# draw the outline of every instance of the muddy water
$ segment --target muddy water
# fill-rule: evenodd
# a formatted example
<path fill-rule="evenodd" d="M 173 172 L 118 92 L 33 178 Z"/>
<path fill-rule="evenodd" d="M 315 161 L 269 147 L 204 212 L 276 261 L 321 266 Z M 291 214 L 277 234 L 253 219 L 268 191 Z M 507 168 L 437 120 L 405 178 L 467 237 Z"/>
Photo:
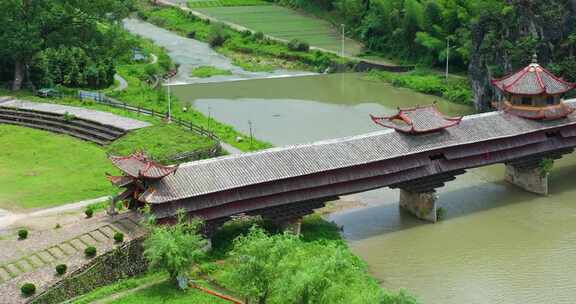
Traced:
<path fill-rule="evenodd" d="M 467 107 L 452 104 L 435 97 L 416 93 L 409 90 L 395 88 L 384 83 L 365 80 L 363 74 L 335 74 L 277 79 L 264 79 L 223 83 L 215 83 L 173 87 L 173 92 L 183 101 L 190 103 L 196 108 L 219 121 L 229 124 L 246 134 L 250 133 L 248 121 L 252 123 L 254 137 L 279 145 L 308 142 L 322 139 L 361 134 L 380 129 L 369 119 L 369 114 L 381 115 L 394 113 L 398 104 L 405 107 L 432 103 L 437 100 L 440 108 L 444 111 L 451 114 L 470 111 Z"/>
<path fill-rule="evenodd" d="M 546 197 L 529 194 L 503 182 L 504 168 L 500 165 L 472 170 L 440 190 L 440 206 L 447 210 L 447 219 L 434 225 L 423 223 L 400 211 L 398 207 L 398 194 L 397 190 L 383 189 L 350 196 L 345 199 L 359 201 L 367 207 L 346 211 L 332 215 L 331 219 L 344 227 L 344 234 L 354 252 L 366 261 L 372 274 L 387 288 L 395 290 L 405 288 L 425 303 L 459 304 L 464 303 L 573 303 L 576 297 L 576 187 L 576 156 L 569 155 L 557 163 L 551 177 L 551 194 Z M 397 105 L 407 106 L 432 102 L 435 98 L 363 80 L 361 75 L 345 74 L 283 79 L 254 80 L 221 84 L 207 84 L 176 87 L 174 91 L 182 100 L 189 102 L 202 111 L 245 132 L 251 119 L 255 135 L 277 145 L 292 144 L 361 133 L 378 129 L 368 119 L 368 113 L 392 113 Z M 448 114 L 466 113 L 469 109 L 440 101 L 439 107 Z"/>
<path fill-rule="evenodd" d="M 247 71 L 233 64 L 230 59 L 216 52 L 206 43 L 191 39 L 186 38 L 154 25 L 134 18 L 124 19 L 124 27 L 130 32 L 151 40 L 156 44 L 165 48 L 175 63 L 180 64 L 179 72 L 170 82 L 174 84 L 207 83 L 262 78 L 282 77 L 314 74 L 309 72 L 299 72 L 282 70 L 278 70 L 271 72 L 253 72 Z M 201 66 L 212 66 L 224 70 L 230 71 L 232 75 L 224 75 L 207 78 L 197 78 L 189 76 L 192 70 Z"/>

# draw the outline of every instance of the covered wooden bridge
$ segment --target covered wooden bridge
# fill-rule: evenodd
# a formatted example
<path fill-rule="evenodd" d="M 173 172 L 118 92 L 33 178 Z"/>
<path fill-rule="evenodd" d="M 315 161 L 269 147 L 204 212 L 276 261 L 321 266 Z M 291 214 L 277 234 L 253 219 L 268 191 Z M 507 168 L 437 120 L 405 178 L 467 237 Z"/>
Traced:
<path fill-rule="evenodd" d="M 559 98 L 544 105 L 528 105 L 524 98 L 517 107 L 513 102 L 507 102 L 507 109 L 493 112 L 456 118 L 443 116 L 434 105 L 400 110 L 396 116 L 371 118 L 388 129 L 363 135 L 221 157 L 182 164 L 177 167 L 164 167 L 149 160 L 142 154 L 111 159 L 125 174 L 119 177 L 109 177 L 112 182 L 126 189 L 118 199 L 130 199 L 133 206 L 149 204 L 153 213 L 162 221 L 170 221 L 178 209 L 183 208 L 192 216 L 198 216 L 215 226 L 238 214 L 259 215 L 285 225 L 298 223 L 300 218 L 339 196 L 385 187 L 400 188 L 400 205 L 422 219 L 436 221 L 436 190 L 471 168 L 500 163 L 507 165 L 506 179 L 529 191 L 547 194 L 547 175 L 541 172 L 540 165 L 543 159 L 556 159 L 572 151 L 576 145 L 576 116 L 571 113 L 576 101 L 564 102 Z M 553 113 L 554 117 L 518 115 L 518 111 Z M 559 91 L 548 92 L 539 90 L 535 96 L 550 94 L 554 96 L 565 92 L 563 86 Z M 515 86 L 524 80 L 515 79 Z"/>

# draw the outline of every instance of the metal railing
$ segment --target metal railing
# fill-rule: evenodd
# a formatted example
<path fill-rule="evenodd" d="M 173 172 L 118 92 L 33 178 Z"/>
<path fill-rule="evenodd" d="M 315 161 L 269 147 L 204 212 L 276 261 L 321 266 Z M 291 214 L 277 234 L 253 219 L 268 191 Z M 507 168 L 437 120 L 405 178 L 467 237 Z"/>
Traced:
<path fill-rule="evenodd" d="M 79 90 L 77 94 L 64 94 L 60 93 L 51 95 L 57 97 L 71 97 L 83 100 L 89 99 L 97 103 L 121 109 L 139 114 L 145 115 L 167 120 L 169 117 L 168 113 L 140 106 L 134 106 L 106 96 L 106 95 L 99 92 L 85 91 Z M 177 125 L 185 129 L 210 138 L 217 141 L 221 140 L 212 132 L 200 126 L 195 124 L 191 121 L 172 116 L 170 120 Z"/>

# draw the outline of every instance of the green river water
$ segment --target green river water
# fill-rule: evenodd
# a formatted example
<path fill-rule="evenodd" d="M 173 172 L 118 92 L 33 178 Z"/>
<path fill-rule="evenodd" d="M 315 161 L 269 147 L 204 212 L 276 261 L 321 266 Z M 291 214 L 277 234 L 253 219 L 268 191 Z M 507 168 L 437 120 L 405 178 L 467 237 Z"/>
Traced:
<path fill-rule="evenodd" d="M 464 303 L 574 303 L 576 298 L 576 209 L 574 180 L 576 176 L 576 156 L 569 155 L 557 162 L 551 177 L 551 195 L 544 197 L 527 193 L 503 182 L 504 168 L 500 165 L 471 170 L 439 191 L 440 205 L 447 210 L 447 219 L 437 224 L 423 223 L 400 211 L 398 207 L 398 190 L 382 189 L 349 196 L 342 199 L 362 203 L 364 207 L 348 210 L 331 215 L 331 219 L 344 227 L 344 234 L 354 252 L 366 260 L 370 271 L 381 283 L 383 287 L 395 290 L 405 288 L 425 303 L 459 304 Z M 279 79 L 264 79 L 212 84 L 200 84 L 174 87 L 174 92 L 180 99 L 193 105 L 204 113 L 247 133 L 250 119 L 256 137 L 278 145 L 287 145 L 358 134 L 380 129 L 368 119 L 368 114 L 394 113 L 398 104 L 404 107 L 434 102 L 437 98 L 390 86 L 383 83 L 363 80 L 361 74 L 333 74 Z M 451 115 L 471 112 L 469 108 L 439 100 L 439 109 Z"/>

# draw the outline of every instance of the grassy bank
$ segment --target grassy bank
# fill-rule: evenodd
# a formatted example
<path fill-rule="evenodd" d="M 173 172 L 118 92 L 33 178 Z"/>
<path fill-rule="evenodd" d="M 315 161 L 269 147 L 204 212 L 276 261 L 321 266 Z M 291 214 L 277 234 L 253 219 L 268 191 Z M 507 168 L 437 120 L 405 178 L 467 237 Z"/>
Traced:
<path fill-rule="evenodd" d="M 341 58 L 334 54 L 317 51 L 303 50 L 295 50 L 286 43 L 275 41 L 268 39 L 261 33 L 240 32 L 224 25 L 201 20 L 190 13 L 185 12 L 178 8 L 170 7 L 160 7 L 152 6 L 146 1 L 141 1 L 138 7 L 138 15 L 143 19 L 156 25 L 175 32 L 181 35 L 209 43 L 218 51 L 227 55 L 233 53 L 238 54 L 233 58 L 238 62 L 242 62 L 245 66 L 258 64 L 253 61 L 247 62 L 244 55 L 259 59 L 260 64 L 272 65 L 276 68 L 323 71 L 330 67 L 349 64 L 349 60 Z"/>
<path fill-rule="evenodd" d="M 117 73 L 123 77 L 128 83 L 128 87 L 122 91 L 114 91 L 110 89 L 104 92 L 109 96 L 131 105 L 145 107 L 160 112 L 166 112 L 168 103 L 166 90 L 162 87 L 158 88 L 154 88 L 150 84 L 154 82 L 153 75 L 161 75 L 176 67 L 175 66 L 166 52 L 166 50 L 145 39 L 137 38 L 140 47 L 144 54 L 154 54 L 159 57 L 157 63 L 123 61 L 117 67 Z M 270 147 L 270 144 L 253 139 L 252 147 L 247 140 L 240 142 L 235 141 L 238 137 L 247 138 L 247 136 L 237 131 L 233 127 L 221 123 L 213 119 L 209 119 L 200 112 L 192 108 L 186 108 L 181 105 L 177 97 L 172 96 L 172 113 L 173 117 L 191 121 L 195 124 L 211 131 L 224 141 L 243 151 L 257 150 Z"/>
<path fill-rule="evenodd" d="M 448 82 L 446 82 L 445 78 L 439 74 L 428 70 L 419 69 L 411 72 L 403 73 L 396 73 L 381 71 L 371 71 L 366 77 L 367 79 L 388 82 L 395 86 L 408 88 L 423 93 L 441 97 L 455 103 L 466 105 L 473 106 L 473 95 L 467 79 L 458 77 L 449 77 Z"/>

